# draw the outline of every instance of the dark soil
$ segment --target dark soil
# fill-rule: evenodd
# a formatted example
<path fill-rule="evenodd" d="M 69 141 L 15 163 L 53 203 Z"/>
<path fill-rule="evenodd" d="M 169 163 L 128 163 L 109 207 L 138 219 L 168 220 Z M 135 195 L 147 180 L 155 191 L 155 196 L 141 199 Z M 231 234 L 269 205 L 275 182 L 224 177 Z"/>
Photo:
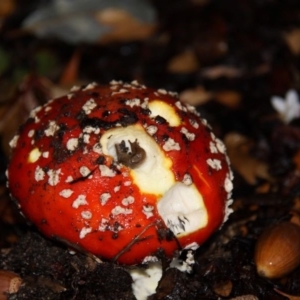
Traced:
<path fill-rule="evenodd" d="M 283 35 L 295 29 L 300 30 L 300 2 L 296 0 L 283 1 L 237 0 L 195 1 L 167 1 L 151 0 L 158 14 L 157 31 L 152 37 L 142 41 L 117 42 L 106 45 L 96 44 L 71 45 L 63 41 L 39 38 L 28 34 L 15 37 L 11 33 L 19 28 L 22 20 L 43 1 L 33 1 L 26 10 L 22 10 L 22 1 L 17 1 L 15 12 L 5 18 L 0 38 L 1 49 L 10 54 L 8 64 L 0 75 L 0 86 L 4 93 L 13 90 L 10 97 L 0 96 L 1 104 L 6 110 L 6 115 L 24 92 L 15 87 L 21 82 L 16 80 L 16 70 L 21 70 L 33 77 L 33 83 L 28 89 L 34 92 L 36 103 L 43 103 L 48 96 L 39 89 L 39 77 L 36 58 L 41 50 L 47 50 L 59 63 L 56 69 L 49 69 L 46 77 L 58 85 L 60 75 L 74 51 L 80 48 L 81 58 L 79 81 L 94 81 L 106 83 L 113 79 L 128 81 L 137 79 L 148 86 L 182 92 L 200 87 L 213 94 L 209 101 L 197 104 L 197 109 L 210 123 L 219 137 L 225 139 L 230 133 L 236 133 L 246 138 L 247 157 L 267 166 L 268 176 L 248 170 L 255 178 L 251 183 L 234 163 L 234 212 L 227 223 L 197 250 L 192 273 L 185 273 L 175 269 L 165 268 L 156 293 L 149 300 L 178 299 L 289 299 L 276 291 L 300 297 L 300 267 L 282 279 L 270 280 L 257 276 L 254 260 L 254 250 L 256 241 L 262 230 L 271 225 L 286 220 L 297 219 L 300 212 L 299 198 L 300 194 L 300 119 L 296 118 L 287 124 L 280 119 L 271 105 L 270 98 L 275 95 L 283 97 L 289 89 L 300 90 L 300 51 L 292 48 Z M 123 267 L 109 262 L 100 263 L 98 259 L 89 254 L 78 252 L 58 242 L 45 239 L 19 215 L 15 205 L 9 198 L 9 193 L 5 187 L 5 170 L 9 158 L 4 141 L 0 154 L 0 173 L 1 187 L 0 210 L 0 269 L 13 271 L 21 276 L 23 283 L 17 293 L 9 295 L 7 299 L 135 299 L 131 286 L 131 277 Z M 171 58 L 187 50 L 193 51 L 199 66 L 195 69 L 174 72 L 168 68 Z M 207 72 L 220 67 L 224 68 L 217 75 Z M 5 140 L 8 129 L 1 132 L 1 140 Z M 233 147 L 239 153 L 245 153 L 241 150 Z M 300 44 L 300 33 L 296 44 Z M 7 122 L 7 128 L 13 123 Z M 243 158 L 241 164 L 247 163 Z"/>

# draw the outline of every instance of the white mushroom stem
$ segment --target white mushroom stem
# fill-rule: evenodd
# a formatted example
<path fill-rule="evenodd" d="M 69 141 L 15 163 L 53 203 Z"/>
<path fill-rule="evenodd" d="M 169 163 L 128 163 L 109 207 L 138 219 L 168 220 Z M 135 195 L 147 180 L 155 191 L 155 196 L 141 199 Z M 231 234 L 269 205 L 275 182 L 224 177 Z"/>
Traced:
<path fill-rule="evenodd" d="M 135 297 L 139 300 L 145 300 L 151 295 L 155 293 L 158 283 L 162 275 L 162 267 L 160 262 L 152 262 L 150 263 L 149 263 L 147 268 L 136 268 L 129 270 L 129 272 L 133 280 L 132 286 Z"/>
<path fill-rule="evenodd" d="M 129 268 L 128 271 L 131 276 L 133 281 L 132 286 L 133 292 L 137 300 L 146 300 L 151 295 L 155 293 L 159 282 L 162 276 L 162 265 L 161 261 L 149 261 L 146 266 L 140 267 Z M 188 272 L 188 273 L 192 272 L 194 262 L 195 263 L 193 251 L 189 250 L 187 253 L 185 260 L 182 260 L 177 257 L 174 257 L 170 264 L 169 268 L 176 268 L 182 272 Z"/>

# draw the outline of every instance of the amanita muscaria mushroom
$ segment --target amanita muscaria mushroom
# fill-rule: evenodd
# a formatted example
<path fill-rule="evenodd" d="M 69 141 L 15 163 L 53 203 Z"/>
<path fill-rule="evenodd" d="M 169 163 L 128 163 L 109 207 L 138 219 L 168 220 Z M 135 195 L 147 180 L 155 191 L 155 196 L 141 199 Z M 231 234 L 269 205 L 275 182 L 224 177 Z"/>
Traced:
<path fill-rule="evenodd" d="M 115 81 L 107 86 L 91 84 L 83 88 L 73 88 L 68 95 L 51 101 L 33 111 L 28 119 L 11 142 L 12 154 L 8 170 L 8 180 L 12 197 L 17 200 L 24 215 L 48 237 L 54 237 L 74 245 L 107 260 L 111 260 L 124 264 L 132 264 L 139 263 L 160 251 L 170 258 L 180 249 L 196 247 L 205 241 L 227 218 L 230 211 L 232 184 L 232 176 L 223 144 L 211 131 L 205 120 L 201 119 L 195 109 L 179 101 L 176 94 L 162 90 L 149 89 L 135 81 L 130 84 Z"/>

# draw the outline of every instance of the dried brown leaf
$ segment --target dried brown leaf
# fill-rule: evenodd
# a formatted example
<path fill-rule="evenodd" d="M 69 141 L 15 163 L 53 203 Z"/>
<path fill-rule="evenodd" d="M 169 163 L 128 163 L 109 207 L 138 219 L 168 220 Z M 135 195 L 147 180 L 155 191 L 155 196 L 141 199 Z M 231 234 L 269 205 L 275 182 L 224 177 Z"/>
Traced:
<path fill-rule="evenodd" d="M 22 279 L 15 273 L 8 271 L 4 270 L 0 270 L 0 300 L 6 300 L 7 298 L 7 293 L 16 293 L 19 289 L 20 286 L 22 282 Z"/>
<path fill-rule="evenodd" d="M 299 55 L 300 53 L 300 28 L 296 28 L 284 34 L 284 38 L 287 44 L 290 49 L 295 55 Z"/>
<path fill-rule="evenodd" d="M 24 121 L 28 114 L 28 111 L 24 109 L 24 107 L 21 101 L 16 101 L 12 106 L 8 106 L 8 104 L 5 108 L 5 114 L 2 119 L 1 117 L 0 126 L 0 133 L 2 138 L 1 140 L 4 152 L 7 156 L 9 156 L 10 150 L 9 143 L 17 131 L 22 122 Z"/>
<path fill-rule="evenodd" d="M 293 162 L 295 163 L 297 169 L 300 170 L 300 148 L 296 153 L 293 158 Z"/>
<path fill-rule="evenodd" d="M 215 293 L 223 297 L 228 297 L 230 295 L 233 286 L 232 281 L 228 280 L 227 280 L 215 284 L 213 289 Z"/>
<path fill-rule="evenodd" d="M 16 4 L 15 5 L 15 0 L 3 0 L 5 1 L 0 1 L 0 17 L 4 17 L 10 15 L 14 11 Z"/>
<path fill-rule="evenodd" d="M 197 71 L 199 68 L 199 63 L 194 51 L 188 50 L 185 51 L 171 58 L 169 62 L 167 67 L 170 72 L 173 73 L 191 73 Z"/>
<path fill-rule="evenodd" d="M 67 290 L 66 289 L 66 288 L 60 284 L 60 283 L 56 281 L 51 278 L 44 276 L 40 276 L 39 278 L 38 276 L 37 282 L 39 285 L 44 286 L 51 289 L 54 293 L 61 293 Z"/>
<path fill-rule="evenodd" d="M 228 91 L 221 91 L 215 94 L 215 97 L 216 101 L 226 106 L 231 108 L 235 108 L 240 104 L 241 100 L 241 94 L 235 91 L 231 90 L 226 90 Z"/>
<path fill-rule="evenodd" d="M 180 100 L 191 105 L 195 106 L 203 104 L 207 102 L 212 99 L 213 95 L 213 93 L 209 91 L 205 90 L 205 88 L 201 86 L 199 86 L 197 87 L 192 89 L 188 89 L 184 91 L 180 94 Z"/>
<path fill-rule="evenodd" d="M 239 173 L 249 184 L 253 185 L 257 182 L 257 178 L 270 179 L 268 172 L 268 166 L 266 163 L 259 160 L 251 156 L 249 152 L 250 152 L 252 141 L 246 137 L 240 134 L 235 132 L 231 132 L 225 136 L 224 140 L 233 169 Z"/>
<path fill-rule="evenodd" d="M 232 78 L 236 78 L 242 76 L 243 72 L 240 70 L 234 67 L 233 67 L 221 65 L 217 66 L 211 67 L 205 69 L 201 72 L 202 76 L 211 79 L 216 79 L 221 77 Z"/>
<path fill-rule="evenodd" d="M 116 41 L 143 40 L 153 34 L 156 28 L 156 24 L 144 23 L 139 20 L 135 18 L 126 11 L 121 9 L 115 8 L 107 8 L 96 13 L 95 17 L 98 22 L 102 24 L 111 28 L 111 31 L 110 31 L 99 38 L 99 42 L 105 44 Z"/>
<path fill-rule="evenodd" d="M 19 86 L 19 90 L 11 100 L 10 103 L 2 104 L 0 111 L 0 128 L 1 140 L 4 152 L 8 157 L 10 152 L 9 143 L 13 137 L 16 133 L 21 124 L 26 120 L 31 110 L 38 106 L 43 104 L 52 98 L 60 96 L 66 93 L 66 90 L 62 87 L 55 85 L 47 79 L 42 77 L 27 76 L 22 82 Z"/>
<path fill-rule="evenodd" d="M 230 298 L 230 300 L 259 300 L 259 298 L 254 295 L 241 295 L 243 296 L 233 297 L 235 298 Z"/>
<path fill-rule="evenodd" d="M 278 293 L 282 295 L 283 296 L 287 297 L 289 300 L 300 300 L 300 295 L 296 296 L 292 295 L 290 295 L 279 290 L 275 288 L 274 290 Z"/>
<path fill-rule="evenodd" d="M 78 80 L 79 67 L 80 65 L 81 55 L 80 50 L 77 49 L 73 54 L 70 59 L 65 68 L 62 74 L 59 83 L 60 81 L 60 84 L 65 86 L 75 84 Z"/>

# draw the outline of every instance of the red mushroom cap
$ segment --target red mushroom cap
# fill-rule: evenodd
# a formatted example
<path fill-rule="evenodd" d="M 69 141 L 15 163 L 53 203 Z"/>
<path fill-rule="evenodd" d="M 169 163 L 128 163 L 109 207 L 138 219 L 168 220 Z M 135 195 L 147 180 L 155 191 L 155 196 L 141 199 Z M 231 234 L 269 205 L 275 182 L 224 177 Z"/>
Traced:
<path fill-rule="evenodd" d="M 123 264 L 137 264 L 161 250 L 169 257 L 182 248 L 194 247 L 204 242 L 228 218 L 232 183 L 232 176 L 223 144 L 211 131 L 205 120 L 201 119 L 195 109 L 180 102 L 175 94 L 164 90 L 153 90 L 134 82 L 127 84 L 120 82 L 113 82 L 107 86 L 89 85 L 83 89 L 75 88 L 66 96 L 52 100 L 42 107 L 35 109 L 12 141 L 12 155 L 8 170 L 8 180 L 12 197 L 17 200 L 24 215 L 40 229 L 46 236 L 59 238 L 107 260 L 113 260 Z"/>

